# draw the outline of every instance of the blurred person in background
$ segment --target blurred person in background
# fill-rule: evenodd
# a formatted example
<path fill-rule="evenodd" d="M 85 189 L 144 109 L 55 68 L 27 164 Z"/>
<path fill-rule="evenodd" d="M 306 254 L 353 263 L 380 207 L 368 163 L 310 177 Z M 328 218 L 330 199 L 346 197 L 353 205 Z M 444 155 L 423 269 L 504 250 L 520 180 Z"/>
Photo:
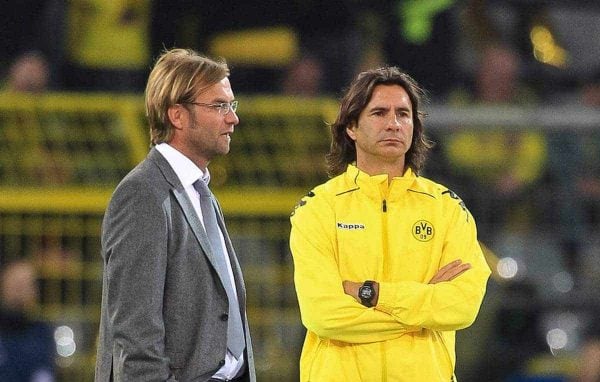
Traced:
<path fill-rule="evenodd" d="M 442 139 L 442 148 L 448 167 L 453 170 L 457 185 L 469 196 L 468 203 L 477 216 L 485 216 L 491 224 L 502 229 L 522 228 L 522 224 L 528 224 L 528 216 L 534 216 L 533 211 L 527 208 L 532 201 L 530 196 L 543 179 L 545 173 L 548 147 L 544 135 L 538 131 L 525 129 L 517 131 L 501 127 L 482 126 L 452 132 Z M 458 89 L 449 96 L 449 104 L 457 106 L 491 106 L 502 107 L 534 105 L 536 101 L 535 94 L 520 82 L 520 58 L 509 46 L 493 42 L 481 51 L 472 86 Z M 489 236 L 489 226 L 482 226 L 484 236 Z"/>
<path fill-rule="evenodd" d="M 315 0 L 304 0 L 295 4 L 294 11 L 289 14 L 288 18 L 290 23 L 299 36 L 300 53 L 298 58 L 287 69 L 282 82 L 282 89 L 284 93 L 292 95 L 309 95 L 314 96 L 335 95 L 354 78 L 359 71 L 368 43 L 364 28 L 365 17 L 369 4 L 362 2 L 356 2 L 350 3 L 344 0 L 331 0 L 326 2 Z"/>
<path fill-rule="evenodd" d="M 593 316 L 595 319 L 585 336 L 582 348 L 580 352 L 579 364 L 577 377 L 574 381 L 579 382 L 600 382 L 600 322 L 597 321 L 598 313 L 597 311 Z"/>
<path fill-rule="evenodd" d="M 440 135 L 438 156 L 448 182 L 463 196 L 478 220 L 479 238 L 502 257 L 518 258 L 528 265 L 535 264 L 533 257 L 538 253 L 543 257 L 543 238 L 535 231 L 537 219 L 541 214 L 537 208 L 547 200 L 538 191 L 545 180 L 548 151 L 546 138 L 541 131 L 527 128 L 517 129 L 501 125 L 487 124 L 459 128 Z M 538 285 L 529 280 L 507 284 L 493 282 L 489 287 L 483 317 L 488 319 L 471 329 L 474 336 L 465 335 L 459 349 L 467 367 L 460 377 L 465 380 L 501 381 L 511 372 L 520 368 L 528 358 L 543 349 L 537 339 L 536 331 L 539 303 Z M 508 108 L 534 106 L 537 102 L 537 95 L 521 81 L 522 66 L 520 57 L 512 47 L 504 43 L 492 40 L 482 45 L 478 52 L 475 68 L 471 79 L 448 95 L 449 105 L 456 107 Z M 521 240 L 537 245 L 532 256 Z M 554 264 L 548 260 L 545 264 Z"/>
<path fill-rule="evenodd" d="M 147 69 L 151 61 L 151 44 L 150 40 L 151 20 L 151 0 L 130 1 L 126 0 L 107 1 L 101 0 L 72 0 L 67 2 L 55 2 L 63 7 L 64 16 L 63 20 L 64 48 L 60 65 L 60 75 L 63 86 L 66 90 L 89 91 L 139 92 L 143 90 Z"/>
<path fill-rule="evenodd" d="M 575 133 L 567 131 L 554 134 L 552 142 L 555 146 L 556 152 L 554 164 L 558 170 L 564 171 L 567 175 L 559 176 L 554 179 L 559 195 L 557 207 L 558 220 L 561 225 L 561 240 L 564 258 L 579 285 L 580 290 L 589 296 L 597 296 L 600 291 L 600 244 L 597 239 L 600 228 L 600 158 L 598 154 L 600 150 L 600 130 L 596 128 L 588 131 Z M 597 112 L 600 108 L 600 69 L 596 74 L 582 84 L 578 93 L 579 104 L 591 112 Z"/>
<path fill-rule="evenodd" d="M 282 92 L 289 96 L 318 97 L 321 91 L 324 72 L 323 63 L 316 57 L 312 56 L 308 53 L 304 53 L 303 56 L 287 68 L 286 73 L 282 81 Z"/>
<path fill-rule="evenodd" d="M 22 2 L 6 2 L 11 9 L 7 16 L 13 18 L 5 24 L 12 26 L 17 20 L 17 35 L 23 27 L 29 38 L 19 37 L 18 41 L 22 41 L 20 50 L 38 50 L 48 63 L 50 72 L 50 88 L 54 90 L 89 91 L 142 92 L 151 57 L 150 30 L 152 0 L 127 1 L 79 0 L 66 1 L 62 0 L 27 0 Z"/>
<path fill-rule="evenodd" d="M 444 100 L 456 84 L 457 78 L 459 78 L 457 58 L 460 34 L 464 32 L 465 26 L 459 24 L 458 12 L 465 2 L 453 0 L 440 1 L 436 0 L 384 0 L 379 0 L 380 6 L 379 15 L 385 32 L 381 39 L 383 51 L 386 61 L 398 66 L 407 71 L 425 87 L 433 100 Z"/>
<path fill-rule="evenodd" d="M 430 144 L 424 133 L 422 103 L 423 91 L 412 78 L 394 66 L 359 73 L 342 99 L 339 115 L 331 128 L 332 138 L 328 161 L 331 180 L 317 187 L 300 201 L 291 217 L 290 245 L 295 265 L 295 283 L 302 320 L 307 332 L 300 362 L 301 381 L 339 380 L 450 381 L 455 379 L 455 332 L 472 324 L 480 308 L 490 271 L 478 242 L 474 218 L 457 195 L 443 186 L 420 176 Z"/>
<path fill-rule="evenodd" d="M 50 77 L 50 70 L 49 65 L 45 57 L 40 52 L 28 52 L 18 57 L 10 66 L 7 79 L 2 90 L 7 92 L 30 93 L 40 93 L 45 92 L 48 88 Z"/>
<path fill-rule="evenodd" d="M 579 169 L 579 173 L 580 178 L 577 184 L 578 191 L 586 198 L 600 199 L 600 163 L 598 163 L 597 149 L 600 145 L 600 140 L 596 133 L 591 139 L 587 139 L 587 142 L 583 142 L 585 161 L 588 164 L 583 169 Z M 597 74 L 591 79 L 582 85 L 580 92 L 580 96 L 581 104 L 586 107 L 600 110 L 600 69 Z"/>
<path fill-rule="evenodd" d="M 600 146 L 600 136 L 597 129 L 583 132 L 574 132 L 570 130 L 562 130 L 549 134 L 549 144 L 553 154 L 550 159 L 551 173 L 551 180 L 555 197 L 553 209 L 554 218 L 562 229 L 558 232 L 563 260 L 574 280 L 577 288 L 586 293 L 600 289 L 597 276 L 593 274 L 595 267 L 589 267 L 597 262 L 598 245 L 593 241 L 600 227 L 600 157 L 598 153 Z M 600 69 L 597 73 L 583 82 L 577 94 L 577 105 L 590 109 L 600 109 Z"/>
<path fill-rule="evenodd" d="M 11 65 L 19 57 L 31 51 L 41 51 L 45 56 L 44 46 L 45 40 L 42 32 L 45 18 L 45 10 L 46 6 L 51 0 L 22 0 L 20 1 L 0 1 L 0 78 L 6 78 Z"/>
<path fill-rule="evenodd" d="M 256 381 L 253 354 L 246 314 L 245 289 L 240 267 L 224 223 L 220 207 L 208 189 L 210 174 L 207 167 L 213 158 L 229 153 L 231 136 L 239 120 L 236 111 L 237 106 L 229 79 L 229 70 L 226 64 L 200 55 L 192 50 L 172 49 L 160 56 L 151 72 L 146 89 L 146 109 L 153 147 L 145 160 L 129 173 L 116 188 L 106 212 L 102 226 L 103 292 L 95 381 Z"/>
<path fill-rule="evenodd" d="M 29 262 L 19 260 L 3 265 L 0 278 L 0 381 L 15 382 L 54 382 L 54 365 L 55 345 L 51 327 L 45 322 L 33 320 L 30 316 L 32 310 L 38 302 L 38 289 L 35 269 Z"/>
<path fill-rule="evenodd" d="M 151 0 L 130 1 L 126 0 L 107 1 L 101 0 L 26 0 L 15 2 L 0 2 L 0 30 L 6 38 L 0 38 L 0 47 L 6 47 L 0 51 L 0 62 L 13 62 L 27 52 L 36 51 L 45 61 L 49 71 L 48 86 L 51 90 L 134 92 L 142 92 L 151 59 L 151 25 L 152 17 Z M 0 68 L 0 75 L 5 78 L 8 74 L 2 73 Z"/>

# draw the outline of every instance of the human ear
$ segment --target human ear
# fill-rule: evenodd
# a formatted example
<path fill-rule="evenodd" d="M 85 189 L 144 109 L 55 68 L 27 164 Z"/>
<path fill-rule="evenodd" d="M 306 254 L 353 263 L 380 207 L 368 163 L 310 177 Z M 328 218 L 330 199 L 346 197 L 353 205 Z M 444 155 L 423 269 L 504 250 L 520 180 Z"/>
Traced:
<path fill-rule="evenodd" d="M 183 106 L 178 104 L 175 105 L 171 106 L 167 109 L 167 114 L 169 121 L 174 128 L 180 130 L 186 125 L 184 120 L 186 117 Z"/>
<path fill-rule="evenodd" d="M 346 127 L 346 133 L 352 140 L 356 141 L 356 132 L 355 134 L 356 125 L 357 124 L 353 123 Z"/>

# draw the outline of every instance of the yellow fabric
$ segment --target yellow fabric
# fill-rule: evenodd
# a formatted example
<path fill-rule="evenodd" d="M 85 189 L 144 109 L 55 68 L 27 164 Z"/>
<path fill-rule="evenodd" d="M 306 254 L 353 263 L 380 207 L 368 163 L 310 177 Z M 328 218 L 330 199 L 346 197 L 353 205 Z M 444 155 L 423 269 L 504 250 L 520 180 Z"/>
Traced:
<path fill-rule="evenodd" d="M 464 131 L 455 133 L 447 138 L 447 153 L 450 163 L 458 170 L 469 174 L 483 183 L 493 183 L 501 178 L 505 173 L 510 173 L 525 186 L 540 179 L 544 169 L 547 157 L 547 148 L 545 138 L 541 133 L 534 131 L 512 132 L 501 129 L 486 129 L 486 131 Z"/>
<path fill-rule="evenodd" d="M 73 62 L 85 67 L 101 69 L 142 69 L 147 66 L 150 60 L 150 0 L 70 0 L 69 4 L 68 21 L 68 41 L 67 52 Z"/>
<path fill-rule="evenodd" d="M 469 176 L 483 184 L 495 185 L 509 174 L 523 186 L 531 185 L 540 179 L 544 172 L 548 158 L 548 144 L 544 133 L 536 129 L 525 129 L 515 130 L 500 126 L 483 126 L 467 129 L 461 129 L 448 135 L 444 140 L 445 152 L 451 167 L 457 171 Z M 519 87 L 512 102 L 508 103 L 488 104 L 484 102 L 478 102 L 462 89 L 455 90 L 450 96 L 449 104 L 459 106 L 509 106 L 513 105 L 532 106 L 536 104 L 537 100 L 534 93 L 525 87 Z"/>
<path fill-rule="evenodd" d="M 210 49 L 211 55 L 226 58 L 229 63 L 270 67 L 284 66 L 289 64 L 299 55 L 299 39 L 296 33 L 288 27 L 273 27 L 272 28 L 252 29 L 237 31 L 224 32 L 216 36 L 210 43 Z"/>
<path fill-rule="evenodd" d="M 403 177 L 394 178 L 388 188 L 387 175 L 370 176 L 349 165 L 347 172 L 317 187 L 299 203 L 291 218 L 292 227 L 290 241 L 295 267 L 295 282 L 302 320 L 307 332 L 300 363 L 301 381 L 395 381 L 418 382 L 451 381 L 455 363 L 455 331 L 469 326 L 477 316 L 490 272 L 477 241 L 475 222 L 460 199 L 440 185 L 407 171 Z M 380 283 L 379 303 L 375 308 L 367 308 L 343 292 L 342 280 L 360 281 L 375 280 Z M 427 284 L 441 267 L 459 258 L 474 267 L 453 281 L 431 285 Z M 383 211 L 383 200 L 388 211 Z"/>

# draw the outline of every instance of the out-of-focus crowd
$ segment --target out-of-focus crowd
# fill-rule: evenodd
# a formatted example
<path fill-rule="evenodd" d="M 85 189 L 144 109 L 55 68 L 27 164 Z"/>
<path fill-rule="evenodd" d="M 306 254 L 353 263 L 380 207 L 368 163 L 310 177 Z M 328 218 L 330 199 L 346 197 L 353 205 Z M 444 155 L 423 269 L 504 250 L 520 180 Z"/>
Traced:
<path fill-rule="evenodd" d="M 0 4 L 0 73 L 5 89 L 34 91 L 59 90 L 141 92 L 152 61 L 164 48 L 187 47 L 212 55 L 224 56 L 233 68 L 232 79 L 241 93 L 282 93 L 298 95 L 338 95 L 359 70 L 384 64 L 397 65 L 413 75 L 427 89 L 434 100 L 445 102 L 459 89 L 475 90 L 480 65 L 491 58 L 490 47 L 500 46 L 510 52 L 498 57 L 498 66 L 517 65 L 516 74 L 541 102 L 577 101 L 587 104 L 598 104 L 599 63 L 600 48 L 592 37 L 598 33 L 598 5 L 591 1 L 491 0 L 445 1 L 339 0 L 323 2 L 313 0 L 277 1 L 224 1 L 203 3 L 187 0 L 102 1 L 98 0 L 25 0 Z"/>

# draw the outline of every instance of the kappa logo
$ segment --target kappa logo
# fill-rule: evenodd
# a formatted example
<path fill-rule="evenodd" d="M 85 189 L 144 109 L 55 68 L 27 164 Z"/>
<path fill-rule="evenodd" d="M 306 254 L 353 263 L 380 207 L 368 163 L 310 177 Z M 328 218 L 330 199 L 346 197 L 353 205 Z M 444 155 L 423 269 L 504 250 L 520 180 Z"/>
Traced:
<path fill-rule="evenodd" d="M 365 229 L 365 225 L 360 223 L 356 223 L 352 224 L 337 222 L 337 227 L 338 229 L 357 230 L 363 230 Z"/>
<path fill-rule="evenodd" d="M 419 241 L 424 242 L 428 242 L 433 238 L 435 234 L 435 230 L 432 224 L 425 220 L 419 220 L 413 225 L 412 230 L 413 237 Z"/>

